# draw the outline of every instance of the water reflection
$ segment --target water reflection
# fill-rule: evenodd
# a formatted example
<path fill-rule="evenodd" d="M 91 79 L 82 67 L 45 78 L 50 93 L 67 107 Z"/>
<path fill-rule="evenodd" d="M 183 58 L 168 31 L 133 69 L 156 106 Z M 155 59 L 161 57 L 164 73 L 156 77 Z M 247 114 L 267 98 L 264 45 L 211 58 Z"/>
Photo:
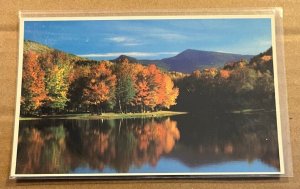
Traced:
<path fill-rule="evenodd" d="M 259 164 L 259 171 L 267 171 L 271 167 L 273 171 L 279 171 L 279 164 L 275 115 L 271 113 L 250 115 L 224 115 L 220 116 L 212 115 L 183 115 L 166 118 L 107 120 L 43 120 L 21 121 L 20 126 L 17 160 L 17 173 L 22 174 L 56 173 L 101 172 L 170 172 L 201 171 L 206 166 L 216 166 L 214 170 L 229 171 L 221 168 L 225 164 L 233 161 L 243 162 L 235 169 L 231 169 L 235 172 L 245 170 L 245 161 L 249 165 L 253 164 L 250 170 L 255 170 Z M 171 169 L 167 162 L 177 161 Z"/>
<path fill-rule="evenodd" d="M 17 173 L 65 173 L 79 166 L 88 166 L 93 169 L 103 170 L 106 165 L 120 172 L 127 172 L 132 165 L 138 167 L 148 163 L 154 166 L 157 162 L 162 154 L 169 153 L 173 148 L 180 135 L 175 121 L 169 119 L 157 120 L 111 120 L 102 122 L 98 120 L 59 120 L 27 121 L 21 122 L 18 153 Z"/>
<path fill-rule="evenodd" d="M 175 157 L 191 167 L 202 165 L 214 164 L 232 161 L 245 161 L 251 164 L 255 161 L 259 160 L 269 166 L 274 167 L 276 172 L 280 169 L 278 147 L 275 111 L 271 113 L 264 113 L 244 115 L 242 114 L 231 114 L 212 116 L 208 115 L 204 116 L 194 115 L 178 117 L 176 119 L 178 123 L 186 123 L 179 128 L 181 132 L 181 139 L 174 150 L 167 157 Z"/>

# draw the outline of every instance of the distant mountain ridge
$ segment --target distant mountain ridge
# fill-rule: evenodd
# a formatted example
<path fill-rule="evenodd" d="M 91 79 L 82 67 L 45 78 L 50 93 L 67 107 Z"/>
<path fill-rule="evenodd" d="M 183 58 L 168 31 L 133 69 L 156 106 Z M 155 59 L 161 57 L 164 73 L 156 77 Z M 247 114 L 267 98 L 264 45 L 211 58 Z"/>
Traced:
<path fill-rule="evenodd" d="M 138 61 L 136 58 L 125 55 L 120 55 L 120 56 L 114 59 L 110 60 L 112 62 L 117 63 L 121 62 L 125 59 L 127 59 L 129 62 L 134 63 L 139 63 L 139 59 Z"/>
<path fill-rule="evenodd" d="M 170 70 L 170 69 L 169 65 L 166 64 L 160 60 L 139 60 L 133 57 L 132 57 L 125 55 L 120 55 L 120 56 L 114 59 L 110 60 L 110 61 L 114 63 L 118 63 L 122 62 L 125 58 L 126 59 L 130 62 L 133 63 L 138 63 L 144 65 L 154 64 L 158 66 L 158 67 L 163 69 L 166 70 Z"/>
<path fill-rule="evenodd" d="M 254 56 L 252 55 L 244 55 L 228 53 L 217 52 L 209 51 L 196 50 L 192 49 L 188 49 L 184 51 L 173 57 L 162 59 L 162 63 L 163 62 L 170 66 L 171 71 L 177 71 L 189 73 L 197 69 L 201 69 L 209 67 L 222 67 L 226 63 L 239 60 L 244 59 L 248 61 Z"/>
<path fill-rule="evenodd" d="M 113 62 L 117 62 L 125 58 L 127 58 L 130 62 L 137 63 L 146 64 L 144 65 L 151 64 L 155 64 L 160 67 L 170 71 L 182 72 L 186 73 L 190 73 L 197 69 L 201 69 L 211 67 L 223 67 L 225 63 L 238 61 L 242 59 L 249 61 L 254 55 L 246 55 L 227 53 L 208 51 L 189 49 L 184 51 L 173 57 L 166 58 L 159 60 L 139 60 L 130 56 L 122 55 L 111 61 Z"/>
<path fill-rule="evenodd" d="M 186 73 L 190 73 L 197 69 L 201 69 L 211 67 L 223 67 L 225 63 L 237 61 L 243 59 L 248 61 L 255 56 L 251 55 L 246 55 L 227 53 L 208 51 L 188 49 L 180 53 L 175 56 L 158 60 L 141 60 L 125 55 L 121 55 L 117 58 L 110 60 L 112 62 L 117 63 L 121 61 L 126 58 L 132 63 L 140 63 L 144 65 L 152 64 L 156 64 L 157 66 L 166 70 Z M 31 51 L 38 53 L 45 53 L 49 52 L 58 51 L 64 53 L 71 59 L 75 59 L 83 62 L 84 63 L 88 63 L 89 59 L 77 56 L 73 54 L 52 48 L 34 41 L 26 40 L 24 42 L 24 52 Z M 96 60 L 89 60 L 94 62 Z"/>

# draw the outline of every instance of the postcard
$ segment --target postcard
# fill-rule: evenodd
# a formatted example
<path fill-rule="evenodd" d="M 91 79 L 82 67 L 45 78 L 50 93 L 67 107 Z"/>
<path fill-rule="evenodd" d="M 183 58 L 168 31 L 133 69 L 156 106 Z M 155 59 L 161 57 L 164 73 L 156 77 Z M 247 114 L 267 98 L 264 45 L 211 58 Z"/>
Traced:
<path fill-rule="evenodd" d="M 21 18 L 20 23 L 19 71 L 11 178 L 101 177 L 128 177 L 141 176 L 145 177 L 208 176 L 276 176 L 284 174 L 284 167 L 279 109 L 275 33 L 274 15 L 202 16 L 140 16 L 88 17 L 43 17 Z"/>

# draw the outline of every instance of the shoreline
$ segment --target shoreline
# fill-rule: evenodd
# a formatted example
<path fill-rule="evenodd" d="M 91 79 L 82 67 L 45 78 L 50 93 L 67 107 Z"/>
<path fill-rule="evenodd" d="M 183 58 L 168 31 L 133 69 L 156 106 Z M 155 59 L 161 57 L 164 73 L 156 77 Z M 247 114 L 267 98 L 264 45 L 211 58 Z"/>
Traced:
<path fill-rule="evenodd" d="M 159 111 L 155 112 L 137 113 L 104 113 L 101 115 L 91 115 L 90 113 L 74 114 L 70 114 L 52 115 L 48 115 L 37 117 L 19 117 L 19 120 L 33 120 L 52 119 L 73 119 L 90 120 L 105 119 L 103 120 L 116 119 L 122 119 L 141 118 L 161 117 L 162 117 L 178 115 L 186 114 L 189 112 L 184 112 L 166 111 Z"/>

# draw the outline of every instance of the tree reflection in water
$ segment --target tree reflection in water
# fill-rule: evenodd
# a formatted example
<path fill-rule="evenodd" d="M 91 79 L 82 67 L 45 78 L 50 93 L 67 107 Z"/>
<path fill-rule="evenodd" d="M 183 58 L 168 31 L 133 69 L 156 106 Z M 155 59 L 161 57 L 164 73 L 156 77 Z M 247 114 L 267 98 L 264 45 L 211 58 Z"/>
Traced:
<path fill-rule="evenodd" d="M 71 173 L 78 168 L 86 168 L 100 172 L 105 172 L 105 168 L 123 173 L 130 172 L 130 168 L 142 169 L 146 164 L 156 168 L 161 157 L 176 159 L 188 167 L 193 167 L 237 160 L 245 160 L 251 163 L 254 159 L 258 159 L 273 167 L 279 169 L 278 147 L 277 142 L 276 120 L 273 114 L 266 114 L 254 115 L 231 115 L 215 116 L 183 115 L 165 118 L 110 120 L 44 120 L 20 121 L 20 127 L 17 160 L 17 173 L 21 174 L 56 173 Z"/>
<path fill-rule="evenodd" d="M 279 158 L 277 134 L 276 117 L 275 111 L 269 113 L 245 114 L 240 114 L 200 115 L 191 115 L 187 117 L 183 116 L 174 118 L 178 123 L 181 134 L 181 139 L 176 146 L 175 150 L 166 156 L 178 158 L 187 165 L 191 167 L 224 162 L 241 160 L 248 161 L 250 165 L 254 160 L 258 159 L 267 164 L 279 170 Z"/>
<path fill-rule="evenodd" d="M 17 166 L 17 173 L 27 173 L 31 174 L 36 173 L 63 173 L 68 171 L 69 160 L 68 155 L 66 151 L 65 136 L 65 131 L 63 125 L 60 125 L 56 127 L 46 127 L 42 130 L 34 127 L 27 127 L 23 129 L 20 129 L 18 149 Z"/>
<path fill-rule="evenodd" d="M 132 165 L 138 167 L 148 163 L 155 166 L 161 155 L 170 152 L 173 148 L 180 135 L 175 122 L 168 119 L 127 120 L 111 120 L 107 121 L 95 120 L 91 121 L 77 120 L 67 120 L 63 121 L 66 126 L 51 126 L 57 123 L 61 124 L 62 121 L 25 121 L 20 130 L 17 171 L 17 173 L 65 173 L 80 166 L 87 166 L 93 169 L 103 170 L 106 165 L 120 172 L 127 172 Z M 38 126 L 34 126 L 34 122 L 38 123 Z"/>

